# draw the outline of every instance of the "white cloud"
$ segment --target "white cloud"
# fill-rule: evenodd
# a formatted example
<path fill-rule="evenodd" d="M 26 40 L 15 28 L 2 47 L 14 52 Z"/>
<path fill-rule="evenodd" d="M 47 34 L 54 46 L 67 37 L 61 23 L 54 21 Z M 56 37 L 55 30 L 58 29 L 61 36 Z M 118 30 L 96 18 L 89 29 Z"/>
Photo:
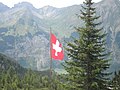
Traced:
<path fill-rule="evenodd" d="M 69 6 L 76 4 L 80 4 L 85 0 L 0 0 L 0 2 L 1 2 L 6 5 L 10 7 L 13 7 L 15 3 L 16 4 L 20 2 L 23 2 L 24 1 L 32 3 L 34 7 L 39 8 L 43 7 L 44 6 L 48 5 L 60 8 L 60 7 L 64 7 Z M 92 0 L 95 2 L 102 1 L 100 0 Z"/>

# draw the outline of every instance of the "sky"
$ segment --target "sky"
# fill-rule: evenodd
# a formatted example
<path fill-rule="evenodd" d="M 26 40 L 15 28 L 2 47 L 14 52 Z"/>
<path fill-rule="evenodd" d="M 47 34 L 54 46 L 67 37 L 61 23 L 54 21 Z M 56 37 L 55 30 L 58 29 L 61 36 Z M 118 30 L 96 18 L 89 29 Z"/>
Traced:
<path fill-rule="evenodd" d="M 22 2 L 31 2 L 29 3 L 33 4 L 34 7 L 39 8 L 49 5 L 55 7 L 59 8 L 64 7 L 71 6 L 77 4 L 77 5 L 82 4 L 84 0 L 0 0 L 0 2 L 1 2 L 6 5 L 10 7 L 13 7 L 15 3 L 16 4 Z M 98 2 L 102 0 L 93 0 L 94 2 Z"/>

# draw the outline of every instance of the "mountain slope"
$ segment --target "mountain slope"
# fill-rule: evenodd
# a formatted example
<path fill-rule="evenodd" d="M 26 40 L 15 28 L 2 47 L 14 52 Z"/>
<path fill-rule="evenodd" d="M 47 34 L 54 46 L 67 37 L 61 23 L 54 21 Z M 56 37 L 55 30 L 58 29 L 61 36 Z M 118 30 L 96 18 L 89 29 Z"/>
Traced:
<path fill-rule="evenodd" d="M 74 32 L 74 27 L 81 26 L 83 25 L 83 21 L 79 20 L 78 19 L 76 15 L 80 13 L 81 5 L 74 5 L 69 7 L 61 8 L 57 8 L 49 6 L 44 7 L 39 9 L 34 8 L 30 3 L 24 2 L 22 3 L 17 4 L 12 8 L 8 9 L 3 12 L 0 12 L 0 40 L 0 51 L 5 53 L 10 56 L 11 56 L 17 60 L 21 65 L 25 67 L 29 67 L 36 70 L 40 70 L 49 68 L 49 35 L 50 27 L 52 27 L 52 32 L 58 37 L 59 37 L 60 41 L 64 43 L 64 39 L 68 38 L 69 39 L 71 35 L 77 36 Z M 113 60 L 112 61 L 112 67 L 114 70 L 119 68 L 120 60 L 120 28 L 120 1 L 118 0 L 104 0 L 102 1 L 94 4 L 94 8 L 95 6 L 96 8 L 97 15 L 101 15 L 100 21 L 104 22 L 103 23 L 100 27 L 104 26 L 104 31 L 108 33 L 107 38 L 107 48 L 111 51 L 113 52 L 111 56 Z M 58 67 L 60 63 L 54 61 L 54 67 Z"/>
<path fill-rule="evenodd" d="M 6 71 L 10 69 L 10 68 L 15 69 L 13 70 L 17 72 L 16 73 L 20 75 L 24 75 L 27 70 L 28 69 L 26 69 L 22 67 L 15 61 L 11 58 L 6 56 L 7 55 L 5 55 L 1 53 L 0 54 L 0 71 Z"/>
<path fill-rule="evenodd" d="M 101 21 L 103 22 L 104 30 L 108 33 L 107 38 L 107 47 L 108 47 L 111 52 L 112 50 L 112 60 L 113 58 L 112 63 L 113 63 L 111 69 L 118 70 L 120 68 L 119 63 L 120 65 L 120 49 L 119 45 L 120 47 L 119 41 L 120 43 L 119 39 L 120 40 L 119 34 L 120 30 L 120 1 L 118 0 L 104 0 L 99 3 L 99 7 L 97 8 L 99 16 L 100 14 L 101 16 Z"/>
<path fill-rule="evenodd" d="M 10 9 L 10 8 L 2 3 L 0 3 L 0 12 L 4 12 Z"/>

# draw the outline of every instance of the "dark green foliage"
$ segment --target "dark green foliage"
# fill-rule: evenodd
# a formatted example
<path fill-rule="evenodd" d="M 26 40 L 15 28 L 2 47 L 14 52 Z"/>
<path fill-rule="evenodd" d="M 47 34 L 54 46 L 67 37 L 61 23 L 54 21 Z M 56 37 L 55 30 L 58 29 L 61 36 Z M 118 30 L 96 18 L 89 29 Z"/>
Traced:
<path fill-rule="evenodd" d="M 54 90 L 65 90 L 63 89 L 62 88 L 60 83 L 59 85 L 59 78 L 58 80 L 56 74 L 52 80 L 49 80 L 49 78 L 46 74 L 46 76 L 42 76 L 39 72 L 34 72 L 36 71 L 28 70 L 21 78 L 13 69 L 13 68 L 8 69 L 10 70 L 4 71 L 0 74 L 0 90 L 51 90 L 49 89 Z"/>
<path fill-rule="evenodd" d="M 2 73 L 0 77 L 1 78 L 0 82 L 0 86 L 1 90 L 17 90 L 19 84 L 19 80 L 18 76 L 12 67 L 10 68 L 6 71 L 2 71 Z"/>
<path fill-rule="evenodd" d="M 8 57 L 5 55 L 1 53 L 0 54 L 0 71 L 7 70 L 11 68 L 15 71 L 17 72 L 15 73 L 18 73 L 20 75 L 24 75 L 27 70 L 27 69 L 24 68 L 19 65 L 16 61 L 9 57 Z M 12 73 L 12 72 L 11 71 L 11 73 Z"/>
<path fill-rule="evenodd" d="M 113 89 L 111 90 L 120 90 L 120 70 L 117 74 L 117 72 L 114 73 L 114 76 L 111 82 L 112 87 Z"/>
<path fill-rule="evenodd" d="M 99 25 L 102 23 L 100 21 L 100 23 L 96 21 L 99 19 L 99 16 L 96 16 L 96 12 L 92 5 L 94 5 L 93 4 L 92 0 L 85 0 L 83 7 L 82 5 L 83 10 L 81 10 L 81 15 L 77 15 L 84 21 L 84 26 L 82 27 L 78 27 L 76 28 L 78 35 L 79 33 L 79 38 L 76 39 L 75 38 L 73 43 L 67 43 L 67 47 L 66 49 L 68 56 L 70 60 L 68 61 L 66 61 L 66 63 L 64 66 L 64 67 L 68 73 L 68 75 L 66 78 L 67 81 L 65 86 L 67 89 L 68 90 L 109 90 L 108 87 L 109 87 L 108 84 L 109 79 L 108 77 L 110 73 L 105 72 L 109 67 L 109 60 L 105 59 L 108 57 L 109 53 L 107 52 L 105 44 L 106 44 L 105 39 L 106 34 L 103 32 Z"/>
<path fill-rule="evenodd" d="M 51 81 L 49 78 L 49 70 L 45 71 L 33 71 L 29 69 L 26 69 L 22 67 L 16 62 L 14 61 L 10 58 L 2 54 L 0 54 L 0 73 L 1 71 L 0 76 L 0 90 L 51 90 L 49 89 L 54 90 L 64 90 L 61 85 L 60 83 L 59 85 L 59 78 L 58 78 L 56 73 L 54 71 L 53 73 L 53 77 Z"/>

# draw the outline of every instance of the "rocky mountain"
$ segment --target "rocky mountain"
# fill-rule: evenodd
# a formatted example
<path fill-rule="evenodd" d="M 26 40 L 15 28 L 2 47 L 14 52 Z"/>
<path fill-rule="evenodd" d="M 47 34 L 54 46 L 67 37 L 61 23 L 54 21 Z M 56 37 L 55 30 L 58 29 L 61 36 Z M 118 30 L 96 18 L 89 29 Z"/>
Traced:
<path fill-rule="evenodd" d="M 4 12 L 10 9 L 10 8 L 2 3 L 0 3 L 0 12 Z"/>
<path fill-rule="evenodd" d="M 0 4 L 0 7 L 3 7 L 2 9 L 0 8 L 0 52 L 4 53 L 16 59 L 22 66 L 26 67 L 30 67 L 33 69 L 37 70 L 41 70 L 45 69 L 49 67 L 49 35 L 50 27 L 52 28 L 52 32 L 58 37 L 59 37 L 60 41 L 64 43 L 64 39 L 66 38 L 70 38 L 71 34 L 72 35 L 76 36 L 74 28 L 76 26 L 83 25 L 83 23 L 80 19 L 79 21 L 77 15 L 75 14 L 80 14 L 81 5 L 74 5 L 69 7 L 61 8 L 57 8 L 50 6 L 46 6 L 42 8 L 38 9 L 37 9 L 31 4 L 27 2 L 23 2 L 21 3 L 15 4 L 13 8 L 9 8 L 2 4 Z M 96 9 L 97 14 L 101 16 L 100 19 L 103 23 L 104 24 L 100 25 L 104 27 L 104 31 L 108 33 L 107 38 L 107 46 L 108 50 L 112 51 L 112 56 L 111 54 L 112 59 L 111 64 L 112 62 L 111 70 L 115 70 L 120 68 L 120 17 L 120 1 L 118 0 L 104 0 L 102 1 L 93 5 L 97 8 Z M 54 66 L 54 67 L 59 66 L 59 62 L 53 62 Z"/>

